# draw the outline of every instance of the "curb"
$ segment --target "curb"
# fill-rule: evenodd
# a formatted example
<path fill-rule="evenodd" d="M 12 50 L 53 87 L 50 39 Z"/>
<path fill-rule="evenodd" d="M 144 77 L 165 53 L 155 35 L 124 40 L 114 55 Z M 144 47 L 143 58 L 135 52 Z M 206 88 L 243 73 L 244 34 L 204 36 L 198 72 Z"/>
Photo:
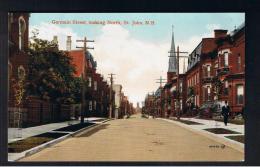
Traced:
<path fill-rule="evenodd" d="M 206 131 L 192 128 L 188 125 L 178 122 L 177 122 L 173 120 L 169 120 L 161 118 L 157 118 L 157 119 L 173 123 L 190 131 L 196 133 L 200 135 L 202 135 L 217 142 L 221 143 L 234 149 L 242 153 L 244 153 L 244 144 L 234 141 L 232 141 L 228 139 L 226 139 L 221 136 L 216 135 Z"/>
<path fill-rule="evenodd" d="M 15 158 L 12 160 L 7 160 L 10 162 L 18 161 L 19 160 L 26 157 L 41 151 L 42 150 L 49 147 L 54 145 L 70 137 L 78 136 L 79 135 L 83 133 L 87 133 L 103 125 L 103 123 L 110 121 L 112 119 L 109 119 L 104 121 L 99 124 L 94 124 L 90 126 L 83 128 L 75 132 L 70 133 L 61 137 L 48 142 L 35 147 L 20 153 L 15 153 L 13 154 L 17 154 L 17 158 Z M 51 130 L 50 132 L 52 132 Z"/>

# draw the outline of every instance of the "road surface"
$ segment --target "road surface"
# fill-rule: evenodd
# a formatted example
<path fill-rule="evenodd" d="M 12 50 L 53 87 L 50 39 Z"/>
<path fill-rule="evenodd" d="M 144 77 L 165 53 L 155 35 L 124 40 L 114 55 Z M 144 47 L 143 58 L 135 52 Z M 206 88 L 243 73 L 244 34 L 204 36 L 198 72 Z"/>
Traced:
<path fill-rule="evenodd" d="M 139 115 L 135 115 L 128 119 L 113 120 L 106 123 L 94 131 L 80 135 L 82 136 L 69 138 L 59 143 L 30 156 L 20 160 L 21 161 L 242 161 L 244 157 L 243 153 L 227 146 L 223 148 L 220 147 L 222 144 L 194 132 L 190 131 L 172 123 L 161 120 L 153 119 L 147 119 L 143 118 Z"/>

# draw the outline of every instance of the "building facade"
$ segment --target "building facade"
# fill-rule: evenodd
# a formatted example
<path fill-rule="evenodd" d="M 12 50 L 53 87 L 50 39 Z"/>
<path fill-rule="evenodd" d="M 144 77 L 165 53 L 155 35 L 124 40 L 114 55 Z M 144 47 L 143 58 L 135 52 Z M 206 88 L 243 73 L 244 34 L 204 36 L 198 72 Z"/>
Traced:
<path fill-rule="evenodd" d="M 167 81 L 161 89 L 157 89 L 152 103 L 150 98 L 146 97 L 146 101 L 144 109 L 151 110 L 151 103 L 156 105 L 152 107 L 157 109 L 157 116 L 164 117 L 176 116 L 177 106 L 177 101 L 179 101 L 179 107 L 181 114 L 188 115 L 186 116 L 197 114 L 198 109 L 203 106 L 206 106 L 213 103 L 217 103 L 222 105 L 226 100 L 231 108 L 231 115 L 235 115 L 240 112 L 244 106 L 245 82 L 245 24 L 243 24 L 230 33 L 228 35 L 227 30 L 217 29 L 219 30 L 214 30 L 214 37 L 210 38 L 203 38 L 193 51 L 189 54 L 187 71 L 183 74 L 179 74 L 179 85 L 177 85 L 177 68 L 173 34 L 172 39 L 167 77 Z M 180 91 L 176 91 L 178 86 Z"/>

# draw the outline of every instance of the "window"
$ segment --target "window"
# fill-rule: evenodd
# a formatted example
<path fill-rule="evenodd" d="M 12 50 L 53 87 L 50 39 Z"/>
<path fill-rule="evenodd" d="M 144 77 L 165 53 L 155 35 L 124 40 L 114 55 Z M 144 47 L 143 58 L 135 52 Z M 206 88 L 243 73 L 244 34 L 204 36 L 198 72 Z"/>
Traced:
<path fill-rule="evenodd" d="M 182 110 L 182 99 L 180 99 L 180 110 Z"/>
<path fill-rule="evenodd" d="M 228 90 L 228 81 L 225 81 L 224 84 L 224 93 L 223 91 L 224 95 L 228 95 L 229 91 Z"/>
<path fill-rule="evenodd" d="M 94 89 L 96 92 L 97 88 L 97 81 L 94 81 Z"/>
<path fill-rule="evenodd" d="M 237 66 L 238 70 L 241 70 L 241 58 L 240 54 L 238 54 L 237 61 Z"/>
<path fill-rule="evenodd" d="M 228 52 L 225 52 L 224 55 L 224 66 L 227 67 L 229 63 L 228 60 Z"/>
<path fill-rule="evenodd" d="M 207 100 L 210 100 L 210 87 L 208 85 L 207 90 Z"/>
<path fill-rule="evenodd" d="M 182 93 L 183 86 L 182 85 L 182 81 L 180 81 L 180 86 L 179 84 L 180 88 L 178 89 L 180 89 L 180 93 Z"/>
<path fill-rule="evenodd" d="M 199 73 L 197 73 L 197 83 L 199 83 Z"/>
<path fill-rule="evenodd" d="M 92 78 L 90 77 L 88 77 L 88 87 L 91 87 L 92 85 Z"/>
<path fill-rule="evenodd" d="M 89 111 L 92 111 L 92 101 L 89 101 Z"/>
<path fill-rule="evenodd" d="M 18 21 L 19 25 L 19 50 L 23 50 L 24 46 L 24 35 L 26 28 L 26 24 L 24 18 L 21 16 Z"/>
<path fill-rule="evenodd" d="M 24 67 L 20 65 L 18 68 L 18 77 L 20 80 L 25 78 L 25 71 Z"/>
<path fill-rule="evenodd" d="M 210 77 L 210 69 L 211 71 L 210 67 L 211 68 L 209 64 L 207 67 L 207 77 Z"/>
<path fill-rule="evenodd" d="M 242 85 L 237 85 L 237 104 L 243 104 L 244 102 L 244 86 Z"/>

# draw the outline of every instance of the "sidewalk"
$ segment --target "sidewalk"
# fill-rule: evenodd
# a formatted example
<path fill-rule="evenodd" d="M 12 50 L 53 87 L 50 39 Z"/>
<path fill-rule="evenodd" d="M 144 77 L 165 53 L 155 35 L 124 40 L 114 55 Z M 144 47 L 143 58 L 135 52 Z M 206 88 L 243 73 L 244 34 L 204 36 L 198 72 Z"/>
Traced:
<path fill-rule="evenodd" d="M 33 136 L 41 134 L 47 132 L 49 132 L 56 129 L 66 127 L 66 126 L 80 123 L 80 120 L 70 120 L 72 121 L 68 121 L 56 123 L 51 123 L 43 125 L 26 128 L 8 128 L 8 143 L 27 138 Z M 97 117 L 91 117 L 89 118 L 85 118 L 85 122 L 89 121 L 90 122 L 98 123 L 98 120 L 102 119 L 106 119 L 105 118 Z"/>
<path fill-rule="evenodd" d="M 221 122 L 213 120 L 208 120 L 196 118 L 180 118 L 183 120 L 187 120 L 203 124 L 204 125 L 190 125 L 194 128 L 199 129 L 216 128 L 222 128 L 230 130 L 241 133 L 242 134 L 223 134 L 223 136 L 236 135 L 244 135 L 244 125 L 240 125 L 228 123 L 226 127 L 223 122 Z"/>
<path fill-rule="evenodd" d="M 223 122 L 221 122 L 213 120 L 208 120 L 196 118 L 181 118 L 181 120 L 185 120 L 195 122 L 201 124 L 194 125 L 190 124 L 190 125 L 180 122 L 176 120 L 166 119 L 162 118 L 158 118 L 156 119 L 161 119 L 166 121 L 174 123 L 192 131 L 196 132 L 200 134 L 208 137 L 224 144 L 232 147 L 242 152 L 244 151 L 244 143 L 243 143 L 227 138 L 227 136 L 239 136 L 243 135 L 244 137 L 244 125 L 239 125 L 228 123 L 228 125 L 226 127 Z M 214 129 L 216 128 L 220 128 L 237 132 L 240 134 L 234 134 L 230 133 L 226 134 L 218 134 L 207 131 L 204 129 Z"/>
<path fill-rule="evenodd" d="M 20 129 L 20 133 L 19 131 L 21 137 L 17 137 L 18 129 L 16 128 L 9 128 L 8 131 L 8 143 L 10 143 L 19 140 L 26 139 L 30 137 L 45 133 L 50 133 L 54 134 L 55 133 L 59 133 L 64 134 L 59 137 L 51 140 L 46 143 L 41 144 L 21 152 L 15 153 L 8 153 L 8 161 L 15 161 L 21 158 L 32 154 L 61 141 L 64 140 L 72 135 L 74 135 L 86 129 L 90 130 L 94 128 L 97 127 L 103 123 L 109 120 L 110 119 L 98 117 L 91 117 L 89 118 L 85 118 L 85 123 L 90 122 L 88 123 L 93 123 L 95 124 L 85 127 L 84 127 L 75 131 L 75 130 L 69 131 L 71 130 L 61 131 L 54 131 L 54 130 L 70 126 L 71 125 L 79 124 L 81 120 L 74 120 L 57 123 L 52 123 L 44 125 L 26 128 Z M 95 125 L 100 124 L 96 126 Z"/>

